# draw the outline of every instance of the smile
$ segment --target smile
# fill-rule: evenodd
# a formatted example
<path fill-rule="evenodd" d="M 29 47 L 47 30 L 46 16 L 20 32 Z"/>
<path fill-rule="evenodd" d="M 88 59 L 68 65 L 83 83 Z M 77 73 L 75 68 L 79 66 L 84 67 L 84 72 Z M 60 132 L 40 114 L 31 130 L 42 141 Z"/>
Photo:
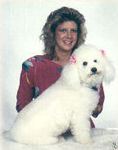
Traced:
<path fill-rule="evenodd" d="M 72 41 L 65 40 L 64 43 L 64 44 L 68 45 L 72 44 Z"/>

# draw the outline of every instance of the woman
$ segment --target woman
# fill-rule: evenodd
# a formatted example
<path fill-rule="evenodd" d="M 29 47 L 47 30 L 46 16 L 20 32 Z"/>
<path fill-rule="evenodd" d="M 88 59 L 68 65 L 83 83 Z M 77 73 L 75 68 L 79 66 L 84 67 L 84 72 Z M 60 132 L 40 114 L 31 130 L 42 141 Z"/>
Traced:
<path fill-rule="evenodd" d="M 46 55 L 38 55 L 31 58 L 24 62 L 22 66 L 21 78 L 20 79 L 20 84 L 17 95 L 17 104 L 16 108 L 18 112 L 21 110 L 29 103 L 35 98 L 38 96 L 46 89 L 52 84 L 57 81 L 58 78 L 60 77 L 61 71 L 63 67 L 69 60 L 71 55 L 75 49 L 85 42 L 86 32 L 86 30 L 84 26 L 85 21 L 84 16 L 74 9 L 65 7 L 56 10 L 51 13 L 47 19 L 47 21 L 43 28 L 43 32 L 41 36 L 44 42 L 45 47 L 44 51 Z M 97 117 L 98 115 L 102 110 L 104 99 L 104 94 L 102 85 L 101 84 L 100 93 L 100 97 L 98 105 L 93 114 L 94 117 Z M 95 127 L 93 123 L 91 119 L 91 127 Z"/>

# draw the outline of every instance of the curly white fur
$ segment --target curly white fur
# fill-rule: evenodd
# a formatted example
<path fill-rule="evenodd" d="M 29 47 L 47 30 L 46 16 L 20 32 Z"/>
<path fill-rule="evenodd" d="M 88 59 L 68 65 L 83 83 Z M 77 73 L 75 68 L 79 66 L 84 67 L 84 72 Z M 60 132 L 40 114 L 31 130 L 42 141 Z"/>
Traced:
<path fill-rule="evenodd" d="M 107 82 L 112 80 L 114 75 L 114 71 L 113 67 L 107 57 L 102 55 L 101 51 L 93 46 L 89 45 L 83 45 L 77 49 L 73 54 L 76 59 L 76 63 L 69 62 L 64 68 L 61 75 L 60 79 L 41 94 L 38 99 L 33 101 L 29 104 L 19 113 L 13 126 L 9 132 L 7 133 L 11 139 L 16 141 L 20 143 L 31 144 L 51 144 L 55 143 L 59 141 L 59 136 L 63 133 L 68 129 L 70 129 L 76 141 L 82 143 L 87 143 L 91 142 L 91 134 L 90 129 L 91 131 L 89 119 L 93 110 L 94 110 L 98 102 L 99 98 L 99 92 L 92 89 L 93 86 L 99 89 L 100 85 L 103 81 L 107 81 Z"/>

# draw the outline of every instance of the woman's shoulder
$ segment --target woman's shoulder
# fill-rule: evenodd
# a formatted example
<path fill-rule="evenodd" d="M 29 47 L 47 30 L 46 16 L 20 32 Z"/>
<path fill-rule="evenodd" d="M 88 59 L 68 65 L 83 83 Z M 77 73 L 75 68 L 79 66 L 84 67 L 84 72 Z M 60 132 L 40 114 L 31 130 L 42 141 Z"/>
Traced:
<path fill-rule="evenodd" d="M 33 56 L 27 59 L 26 61 L 33 62 L 37 62 L 37 61 L 41 62 L 45 62 L 47 59 L 45 55 L 36 55 L 34 56 Z"/>
<path fill-rule="evenodd" d="M 35 56 L 33 56 L 25 60 L 24 62 L 22 63 L 22 67 L 26 72 L 29 72 L 31 69 L 35 68 L 36 66 L 40 64 L 40 65 L 44 63 L 47 62 L 47 59 L 45 55 L 35 55 Z M 49 60 L 48 61 L 49 61 Z"/>
<path fill-rule="evenodd" d="M 22 63 L 25 64 L 23 63 L 28 64 L 32 66 L 34 62 L 35 63 L 40 62 L 38 63 L 42 62 L 43 62 L 43 63 L 47 61 L 52 61 L 48 59 L 47 59 L 45 55 L 37 55 L 33 56 L 27 59 Z"/>
<path fill-rule="evenodd" d="M 22 66 L 24 70 L 28 72 L 33 69 L 36 68 L 38 68 L 38 70 L 42 68 L 44 71 L 44 69 L 48 69 L 53 68 L 53 69 L 59 67 L 61 68 L 61 66 L 53 62 L 51 61 L 53 60 L 47 59 L 49 58 L 45 55 L 36 55 L 34 56 L 29 58 L 25 61 L 23 62 Z"/>

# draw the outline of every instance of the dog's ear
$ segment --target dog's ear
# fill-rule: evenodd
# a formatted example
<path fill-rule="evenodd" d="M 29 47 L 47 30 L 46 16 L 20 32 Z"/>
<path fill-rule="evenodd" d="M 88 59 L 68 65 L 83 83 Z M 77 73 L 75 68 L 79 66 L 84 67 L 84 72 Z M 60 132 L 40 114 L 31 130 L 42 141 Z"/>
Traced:
<path fill-rule="evenodd" d="M 107 84 L 108 83 L 114 79 L 115 75 L 115 69 L 112 63 L 103 51 L 102 49 L 101 53 L 102 51 L 102 55 L 104 59 L 105 65 L 105 67 L 104 80 Z"/>
<path fill-rule="evenodd" d="M 76 61 L 75 56 L 73 58 L 73 54 L 70 58 L 70 62 L 65 66 L 62 72 L 61 79 L 62 77 L 63 82 L 67 84 L 68 85 L 75 87 L 75 88 L 79 86 L 80 83 L 79 78 L 79 73 Z"/>

